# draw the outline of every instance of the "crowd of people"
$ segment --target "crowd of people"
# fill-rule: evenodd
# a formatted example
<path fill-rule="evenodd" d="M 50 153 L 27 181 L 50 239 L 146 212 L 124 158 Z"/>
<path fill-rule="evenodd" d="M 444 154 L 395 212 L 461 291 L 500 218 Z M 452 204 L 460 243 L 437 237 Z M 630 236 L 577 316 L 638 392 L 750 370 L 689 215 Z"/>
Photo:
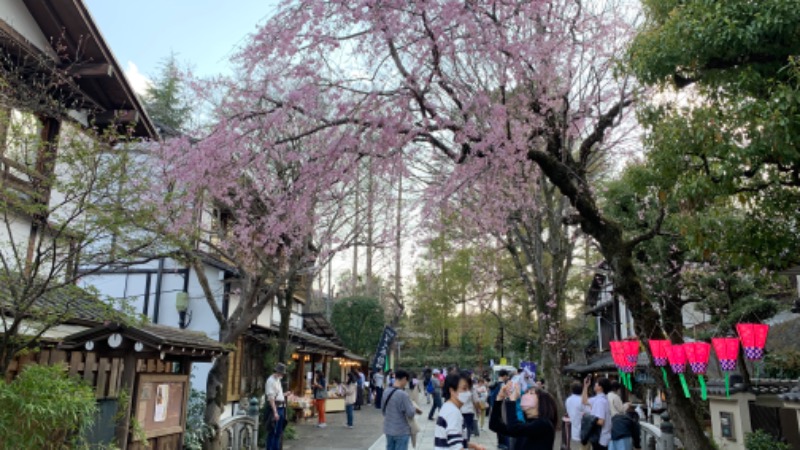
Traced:
<path fill-rule="evenodd" d="M 446 370 L 425 368 L 420 375 L 402 369 L 366 374 L 355 367 L 347 374 L 344 384 L 334 380 L 341 395 L 345 400 L 346 428 L 354 428 L 354 410 L 370 404 L 382 411 L 387 450 L 408 450 L 410 443 L 416 447 L 416 439 L 420 429 L 415 417 L 423 414 L 422 399 L 429 406 L 428 420 L 435 421 L 434 448 L 438 450 L 487 449 L 473 440 L 488 428 L 497 435 L 497 450 L 552 450 L 559 426 L 558 409 L 554 397 L 548 392 L 542 379 L 536 380 L 531 372 L 499 370 L 494 381 L 487 375 L 450 368 Z M 619 384 L 603 377 L 593 381 L 590 375 L 582 382 L 573 382 L 565 405 L 566 414 L 562 421 L 567 438 L 561 447 L 570 450 L 631 450 L 640 448 L 639 414 L 630 403 L 622 403 Z M 267 450 L 278 450 L 284 423 L 286 402 L 280 382 L 287 368 L 279 363 L 266 385 L 268 431 Z M 324 374 L 316 370 L 311 385 L 319 427 L 326 427 L 325 404 L 328 388 Z"/>

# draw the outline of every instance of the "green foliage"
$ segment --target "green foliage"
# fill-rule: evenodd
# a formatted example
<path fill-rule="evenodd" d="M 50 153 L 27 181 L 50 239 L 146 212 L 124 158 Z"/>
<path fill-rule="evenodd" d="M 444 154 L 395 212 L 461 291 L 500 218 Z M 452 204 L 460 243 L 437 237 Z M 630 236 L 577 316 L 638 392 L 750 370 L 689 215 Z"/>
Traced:
<path fill-rule="evenodd" d="M 336 300 L 331 316 L 331 322 L 337 334 L 342 340 L 346 347 L 357 354 L 364 356 L 371 354 L 374 350 L 380 338 L 384 325 L 384 310 L 377 298 L 367 297 L 350 297 Z"/>
<path fill-rule="evenodd" d="M 175 55 L 172 54 L 161 62 L 159 75 L 153 79 L 153 84 L 148 87 L 144 97 L 146 109 L 154 121 L 167 126 L 179 132 L 186 125 L 190 118 L 192 109 L 186 97 L 178 63 Z"/>
<path fill-rule="evenodd" d="M 791 448 L 788 444 L 777 442 L 774 436 L 762 430 L 756 430 L 756 431 L 749 433 L 745 436 L 745 448 L 748 450 L 790 450 Z"/>
<path fill-rule="evenodd" d="M 204 418 L 206 396 L 204 392 L 193 389 L 191 390 L 187 408 L 186 429 L 184 440 L 184 450 L 198 450 L 202 449 L 202 442 L 213 434 L 213 429 L 205 423 Z"/>
<path fill-rule="evenodd" d="M 93 423 L 97 409 L 94 390 L 80 381 L 68 377 L 64 365 L 46 366 L 28 365 L 11 384 L 0 383 L 0 430 L 0 443 L 14 443 L 18 449 L 53 449 L 84 448 L 85 444 L 81 444 L 81 436 Z"/>

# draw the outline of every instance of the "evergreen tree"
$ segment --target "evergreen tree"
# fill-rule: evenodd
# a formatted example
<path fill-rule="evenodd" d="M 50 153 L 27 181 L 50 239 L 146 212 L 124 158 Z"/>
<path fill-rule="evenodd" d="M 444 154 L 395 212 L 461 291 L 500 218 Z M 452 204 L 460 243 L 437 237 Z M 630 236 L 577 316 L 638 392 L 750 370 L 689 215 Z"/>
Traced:
<path fill-rule="evenodd" d="M 148 88 L 143 99 L 148 112 L 153 120 L 160 125 L 165 126 L 177 131 L 181 131 L 190 119 L 191 107 L 184 93 L 183 81 L 180 75 L 180 70 L 176 56 L 173 53 L 162 61 L 159 74 L 154 78 L 153 82 Z"/>

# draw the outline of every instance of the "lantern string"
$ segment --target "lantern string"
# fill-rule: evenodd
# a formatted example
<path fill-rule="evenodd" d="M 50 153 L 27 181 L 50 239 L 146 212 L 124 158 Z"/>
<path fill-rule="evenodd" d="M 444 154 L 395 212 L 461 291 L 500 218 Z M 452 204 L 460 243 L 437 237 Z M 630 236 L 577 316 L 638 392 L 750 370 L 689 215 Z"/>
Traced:
<path fill-rule="evenodd" d="M 661 369 L 663 376 L 664 383 L 665 385 L 665 389 L 667 389 L 668 391 L 669 386 L 667 374 L 665 367 L 662 366 Z"/>
<path fill-rule="evenodd" d="M 707 400 L 707 389 L 705 381 L 703 376 L 702 374 L 697 378 L 699 378 L 699 382 L 701 387 L 701 397 L 703 401 Z"/>
<path fill-rule="evenodd" d="M 683 388 L 684 394 L 686 398 L 690 398 L 690 393 L 685 377 L 683 373 L 678 373 Z"/>

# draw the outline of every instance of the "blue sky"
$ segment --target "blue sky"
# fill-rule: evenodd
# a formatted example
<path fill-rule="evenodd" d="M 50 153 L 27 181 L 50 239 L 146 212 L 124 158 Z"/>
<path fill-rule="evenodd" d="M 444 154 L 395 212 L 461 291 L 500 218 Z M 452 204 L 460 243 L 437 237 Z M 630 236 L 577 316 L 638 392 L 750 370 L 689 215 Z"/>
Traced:
<path fill-rule="evenodd" d="M 150 77 L 158 73 L 159 62 L 174 51 L 180 62 L 192 68 L 197 75 L 204 76 L 229 72 L 228 60 L 236 47 L 242 44 L 247 36 L 274 11 L 277 0 L 126 0 L 84 0 L 95 21 L 120 64 L 125 70 L 132 84 L 139 90 L 144 80 L 141 76 Z"/>

